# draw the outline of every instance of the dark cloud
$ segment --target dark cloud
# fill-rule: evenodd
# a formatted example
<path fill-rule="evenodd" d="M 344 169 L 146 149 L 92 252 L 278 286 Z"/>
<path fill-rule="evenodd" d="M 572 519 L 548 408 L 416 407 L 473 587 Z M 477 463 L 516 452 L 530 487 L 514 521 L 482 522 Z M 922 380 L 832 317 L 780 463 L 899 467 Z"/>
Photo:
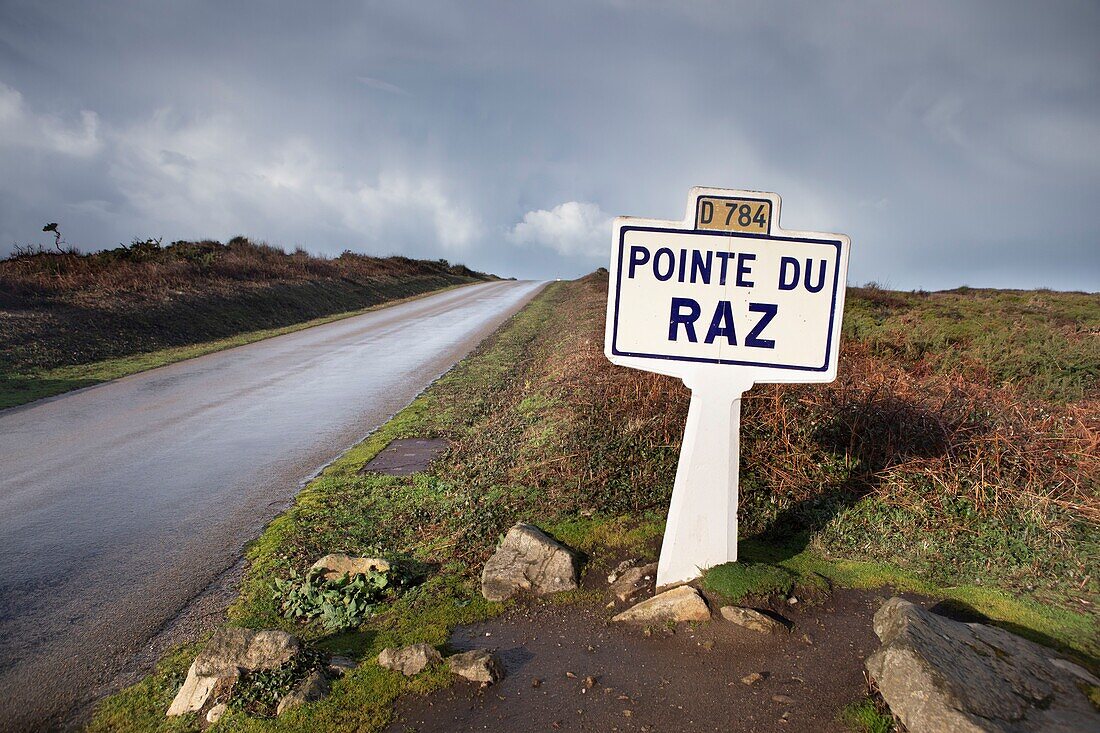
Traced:
<path fill-rule="evenodd" d="M 0 7 L 0 250 L 39 239 L 42 222 L 59 220 L 69 241 L 89 249 L 147 236 L 224 238 L 241 233 L 282 245 L 336 254 L 346 248 L 448 258 L 518 276 L 574 276 L 602 264 L 610 247 L 604 223 L 614 213 L 679 218 L 692 184 L 775 190 L 784 196 L 784 226 L 847 233 L 853 238 L 852 277 L 912 289 L 975 285 L 1100 289 L 1100 228 L 1093 203 L 1100 191 L 1100 12 L 1093 3 L 518 3 L 288 4 L 174 3 L 3 3 Z"/>

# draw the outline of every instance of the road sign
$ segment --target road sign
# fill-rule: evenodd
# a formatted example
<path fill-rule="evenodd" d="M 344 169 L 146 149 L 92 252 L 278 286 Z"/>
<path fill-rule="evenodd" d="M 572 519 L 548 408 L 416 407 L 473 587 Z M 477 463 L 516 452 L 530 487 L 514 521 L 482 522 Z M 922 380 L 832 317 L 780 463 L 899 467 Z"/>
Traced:
<path fill-rule="evenodd" d="M 619 216 L 614 222 L 605 337 L 605 354 L 615 364 L 678 377 L 692 390 L 690 405 L 657 574 L 658 587 L 696 578 L 705 568 L 737 559 L 737 524 L 740 398 L 756 382 L 828 382 L 835 379 L 850 241 L 845 235 L 781 230 L 779 226 L 780 198 L 777 194 L 696 187 L 691 190 L 684 220 L 677 222 Z"/>

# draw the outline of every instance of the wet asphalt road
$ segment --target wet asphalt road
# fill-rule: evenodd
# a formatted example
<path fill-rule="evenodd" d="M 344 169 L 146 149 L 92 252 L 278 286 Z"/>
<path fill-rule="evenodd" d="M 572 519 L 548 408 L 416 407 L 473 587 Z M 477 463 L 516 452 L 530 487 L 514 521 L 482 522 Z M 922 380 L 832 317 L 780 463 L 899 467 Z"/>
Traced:
<path fill-rule="evenodd" d="M 375 429 L 532 297 L 541 285 L 533 282 L 500 282 L 468 286 L 291 334 L 175 364 L 74 393 L 0 413 L 0 730 L 56 727 L 101 684 L 121 672 L 156 632 L 238 559 L 243 545 L 288 503 L 302 481 Z"/>

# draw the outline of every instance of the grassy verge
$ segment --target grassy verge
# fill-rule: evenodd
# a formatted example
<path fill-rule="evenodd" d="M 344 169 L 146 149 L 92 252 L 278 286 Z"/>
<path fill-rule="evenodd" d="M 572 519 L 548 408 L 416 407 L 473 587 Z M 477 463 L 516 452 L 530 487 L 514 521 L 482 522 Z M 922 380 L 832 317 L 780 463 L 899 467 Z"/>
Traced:
<path fill-rule="evenodd" d="M 230 619 L 241 626 L 289 628 L 320 646 L 365 661 L 324 699 L 277 721 L 228 716 L 217 730 L 380 730 L 390 718 L 392 702 L 403 691 L 424 691 L 448 683 L 436 672 L 410 681 L 371 662 L 383 646 L 416 642 L 445 645 L 449 629 L 502 611 L 478 594 L 477 573 L 503 531 L 517 520 L 534 521 L 590 556 L 587 572 L 599 572 L 626 554 L 650 554 L 661 534 L 687 405 L 687 393 L 676 380 L 610 367 L 602 355 L 602 313 L 606 279 L 595 277 L 552 285 L 478 349 L 372 436 L 321 473 L 248 549 L 249 568 Z M 727 571 L 724 593 L 748 595 L 794 583 L 896 588 L 946 598 L 1005 627 L 1067 650 L 1093 666 L 1100 651 L 1093 615 L 1096 489 L 1095 431 L 1086 399 L 1061 402 L 1026 396 L 1027 385 L 960 382 L 926 353 L 910 358 L 875 353 L 870 343 L 850 334 L 838 384 L 757 388 L 744 405 L 741 525 L 752 535 L 741 544 L 741 558 L 758 573 L 748 578 Z M 352 632 L 334 635 L 315 625 L 296 625 L 282 617 L 270 583 L 303 570 L 322 554 L 340 551 L 414 560 L 432 568 L 427 581 Z M 92 730 L 147 730 L 167 706 L 188 658 L 184 654 L 136 687 L 120 692 L 101 706 Z M 430 471 L 401 478 L 360 473 L 360 468 L 393 438 L 444 437 L 453 447 Z M 857 291 L 852 300 L 874 312 L 875 302 Z M 983 368 L 979 360 L 965 367 L 977 375 Z M 995 330 L 996 312 L 984 316 Z"/>
<path fill-rule="evenodd" d="M 449 285 L 415 295 L 393 299 L 376 305 L 317 318 L 286 326 L 248 331 L 229 337 L 183 346 L 167 348 L 83 364 L 62 366 L 0 375 L 0 409 L 16 406 L 166 365 L 343 319 L 458 287 L 463 285 Z"/>

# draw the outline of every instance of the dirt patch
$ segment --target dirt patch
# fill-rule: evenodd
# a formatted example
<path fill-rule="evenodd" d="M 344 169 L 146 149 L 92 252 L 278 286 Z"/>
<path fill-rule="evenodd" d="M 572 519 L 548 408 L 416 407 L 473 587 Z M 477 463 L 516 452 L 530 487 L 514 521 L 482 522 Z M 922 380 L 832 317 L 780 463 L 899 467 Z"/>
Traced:
<path fill-rule="evenodd" d="M 362 468 L 359 473 L 379 473 L 395 476 L 407 476 L 427 469 L 433 460 L 446 451 L 449 447 L 449 441 L 442 439 L 395 439 Z"/>
<path fill-rule="evenodd" d="M 837 717 L 841 708 L 867 694 L 862 661 L 879 645 L 871 627 L 872 615 L 891 592 L 838 589 L 817 604 L 792 606 L 785 615 L 795 624 L 791 635 L 762 635 L 719 620 L 695 626 L 681 625 L 674 633 L 663 629 L 646 636 L 642 629 L 610 624 L 610 611 L 597 604 L 562 606 L 537 601 L 517 608 L 496 619 L 456 630 L 449 641 L 456 652 L 477 648 L 497 648 L 508 675 L 500 684 L 483 689 L 462 681 L 429 696 L 406 697 L 398 704 L 396 722 L 389 727 L 391 733 L 470 730 L 510 732 L 520 730 L 644 731 L 847 731 Z M 762 678 L 753 685 L 741 679 L 756 673 Z"/>

